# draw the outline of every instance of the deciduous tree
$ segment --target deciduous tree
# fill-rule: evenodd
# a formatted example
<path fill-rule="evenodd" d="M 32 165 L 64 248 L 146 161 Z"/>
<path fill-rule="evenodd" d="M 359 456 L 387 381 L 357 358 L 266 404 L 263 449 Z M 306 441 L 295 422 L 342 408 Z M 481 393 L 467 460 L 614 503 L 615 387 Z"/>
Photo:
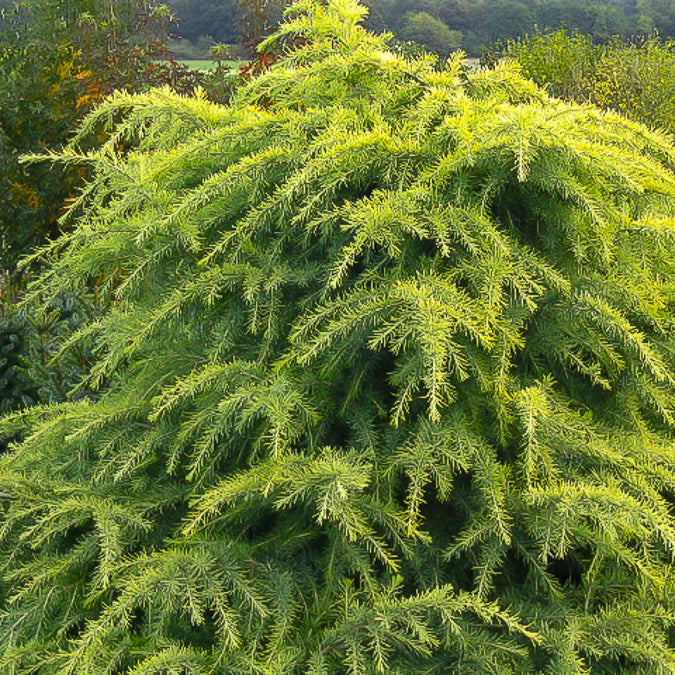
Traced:
<path fill-rule="evenodd" d="M 508 45 L 504 55 L 516 59 L 526 75 L 547 88 L 552 94 L 579 102 L 590 101 L 602 108 L 611 108 L 652 127 L 659 127 L 671 133 L 675 130 L 675 43 L 652 38 L 625 44 L 617 40 L 601 45 L 594 45 L 591 35 L 578 35 L 562 30 L 548 35 L 536 34 Z"/>
<path fill-rule="evenodd" d="M 239 0 L 237 18 L 237 22 L 240 33 L 241 44 L 245 52 L 252 57 L 256 55 L 257 46 L 274 31 L 282 17 L 283 8 L 290 3 L 285 0 Z"/>
<path fill-rule="evenodd" d="M 440 20 L 425 12 L 410 12 L 405 16 L 401 30 L 399 34 L 402 39 L 412 41 L 426 48 L 444 58 L 448 56 L 450 52 L 458 49 L 461 45 L 462 36 L 459 31 L 452 30 Z"/>
<path fill-rule="evenodd" d="M 116 89 L 138 89 L 152 82 L 170 81 L 179 87 L 178 79 L 154 62 L 162 50 L 162 40 L 168 29 L 168 9 L 151 0 L 67 0 L 31 0 L 27 2 L 6 3 L 0 28 L 0 269 L 13 269 L 19 257 L 59 231 L 57 221 L 63 210 L 64 202 L 80 182 L 82 171 L 62 172 L 40 167 L 27 168 L 19 163 L 20 154 L 62 145 L 74 131 L 78 122 L 91 107 Z M 194 83 L 186 79 L 188 88 Z"/>

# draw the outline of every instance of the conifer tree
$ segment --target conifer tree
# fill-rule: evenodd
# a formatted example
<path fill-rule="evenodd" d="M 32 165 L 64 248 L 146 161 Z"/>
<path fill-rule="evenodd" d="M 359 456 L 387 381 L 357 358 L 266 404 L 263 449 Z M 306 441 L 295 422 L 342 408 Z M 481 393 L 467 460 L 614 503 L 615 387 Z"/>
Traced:
<path fill-rule="evenodd" d="M 674 584 L 675 406 L 675 154 L 668 138 L 612 113 L 553 100 L 511 67 L 465 74 L 460 57 L 439 68 L 429 59 L 405 60 L 360 26 L 365 10 L 353 0 L 302 1 L 268 42 L 293 45 L 284 59 L 243 87 L 228 107 L 163 91 L 140 95 L 117 94 L 90 116 L 71 145 L 53 160 L 90 166 L 94 178 L 69 211 L 70 232 L 39 253 L 46 267 L 27 300 L 38 314 L 59 293 L 95 292 L 101 311 L 63 342 L 63 358 L 83 345 L 93 354 L 89 370 L 65 403 L 27 408 L 2 420 L 3 434 L 17 438 L 0 463 L 0 673 L 262 673 L 665 673 L 675 668 L 670 632 L 675 618 Z M 78 142 L 103 126 L 111 132 L 100 150 L 82 153 Z"/>

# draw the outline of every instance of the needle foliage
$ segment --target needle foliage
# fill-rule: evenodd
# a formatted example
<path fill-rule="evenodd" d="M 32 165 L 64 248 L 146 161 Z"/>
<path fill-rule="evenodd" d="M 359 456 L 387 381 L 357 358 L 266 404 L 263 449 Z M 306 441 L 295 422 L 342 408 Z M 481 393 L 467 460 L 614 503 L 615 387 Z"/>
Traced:
<path fill-rule="evenodd" d="M 458 58 L 439 68 L 430 60 L 405 60 L 359 26 L 365 10 L 353 0 L 305 1 L 294 6 L 271 43 L 288 46 L 285 58 L 241 89 L 228 107 L 159 90 L 143 95 L 117 94 L 88 117 L 80 137 L 106 126 L 109 139 L 96 152 L 81 153 L 77 137 L 54 161 L 87 164 L 94 178 L 69 211 L 70 231 L 39 254 L 45 266 L 27 301 L 38 312 L 60 293 L 95 292 L 100 311 L 64 340 L 61 359 L 85 345 L 92 362 L 66 403 L 26 408 L 3 419 L 2 432 L 17 439 L 1 461 L 0 673 L 78 674 L 243 673 L 664 673 L 673 671 L 674 578 L 675 416 L 675 154 L 669 139 L 612 113 L 553 100 L 511 67 L 466 74 Z"/>

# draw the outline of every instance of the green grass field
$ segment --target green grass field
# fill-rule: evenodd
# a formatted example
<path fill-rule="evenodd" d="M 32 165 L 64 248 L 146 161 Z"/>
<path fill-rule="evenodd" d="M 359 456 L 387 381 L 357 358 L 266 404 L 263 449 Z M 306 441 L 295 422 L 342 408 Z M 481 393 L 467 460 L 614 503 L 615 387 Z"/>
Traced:
<path fill-rule="evenodd" d="M 181 58 L 178 62 L 192 69 L 207 71 L 213 70 L 217 67 L 217 62 L 208 59 L 202 60 L 182 60 Z M 223 61 L 224 65 L 228 67 L 232 70 L 236 70 L 241 65 L 241 61 Z"/>

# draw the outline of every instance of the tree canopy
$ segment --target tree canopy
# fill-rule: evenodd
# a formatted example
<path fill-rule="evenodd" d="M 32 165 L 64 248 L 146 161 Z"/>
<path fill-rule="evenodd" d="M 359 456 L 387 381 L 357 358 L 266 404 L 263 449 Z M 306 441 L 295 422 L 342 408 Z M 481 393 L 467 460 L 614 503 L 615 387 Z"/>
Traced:
<path fill-rule="evenodd" d="M 509 42 L 503 52 L 504 56 L 515 59 L 526 76 L 545 86 L 551 94 L 580 102 L 590 101 L 602 108 L 611 108 L 652 127 L 659 127 L 671 133 L 675 130 L 675 42 L 655 39 L 645 39 L 627 45 L 615 39 L 606 44 L 594 44 L 590 36 L 570 33 L 562 30 L 548 35 L 536 34 L 515 42 Z"/>
<path fill-rule="evenodd" d="M 669 139 L 619 115 L 551 99 L 510 65 L 468 74 L 458 57 L 439 70 L 432 59 L 404 59 L 360 25 L 366 10 L 353 0 L 301 1 L 265 46 L 288 45 L 285 58 L 241 88 L 227 107 L 161 90 L 141 95 L 116 94 L 88 117 L 77 138 L 52 161 L 90 166 L 93 178 L 69 211 L 70 231 L 38 254 L 46 270 L 32 283 L 28 300 L 38 317 L 59 293 L 94 293 L 101 309 L 63 340 L 62 357 L 86 345 L 91 359 L 64 403 L 26 408 L 0 422 L 13 444 L 0 463 L 0 671 L 26 673 L 508 673 L 663 673 L 675 667 L 669 631 L 675 618 L 673 578 L 675 466 L 675 286 L 675 153 Z M 79 142 L 104 127 L 108 140 L 86 153 Z"/>
<path fill-rule="evenodd" d="M 656 30 L 662 37 L 675 35 L 675 1 L 667 0 L 367 0 L 364 4 L 371 10 L 366 24 L 376 31 L 392 31 L 399 39 L 409 39 L 406 34 L 413 32 L 427 48 L 438 51 L 438 41 L 448 42 L 447 32 L 439 24 L 456 34 L 448 41 L 453 44 L 461 37 L 461 48 L 477 56 L 493 42 L 521 36 L 535 30 L 552 31 L 564 28 L 570 31 L 591 35 L 595 41 L 604 41 L 613 36 L 652 35 Z M 249 0 L 240 3 L 236 0 L 168 0 L 169 4 L 181 18 L 179 30 L 183 37 L 197 43 L 200 37 L 209 36 L 220 42 L 238 42 L 243 37 L 246 42 L 268 33 L 270 25 L 275 25 L 279 16 L 278 7 L 284 3 L 273 0 Z M 238 6 L 240 19 L 235 21 Z"/>
<path fill-rule="evenodd" d="M 451 30 L 440 20 L 425 12 L 408 12 L 405 17 L 403 25 L 399 34 L 402 39 L 414 42 L 426 48 L 444 58 L 448 57 L 449 53 L 458 49 L 461 43 L 461 33 Z"/>
<path fill-rule="evenodd" d="M 168 32 L 169 12 L 167 7 L 151 0 L 31 0 L 24 2 L 5 0 L 0 7 L 0 270 L 13 269 L 19 257 L 58 232 L 57 220 L 63 211 L 64 201 L 73 195 L 82 178 L 81 171 L 65 172 L 21 165 L 18 158 L 22 154 L 64 144 L 87 111 L 116 89 L 137 90 L 148 84 L 171 83 L 177 86 L 182 75 L 186 89 L 194 85 L 194 78 L 171 68 L 163 67 L 154 62 L 162 52 L 162 43 Z"/>

